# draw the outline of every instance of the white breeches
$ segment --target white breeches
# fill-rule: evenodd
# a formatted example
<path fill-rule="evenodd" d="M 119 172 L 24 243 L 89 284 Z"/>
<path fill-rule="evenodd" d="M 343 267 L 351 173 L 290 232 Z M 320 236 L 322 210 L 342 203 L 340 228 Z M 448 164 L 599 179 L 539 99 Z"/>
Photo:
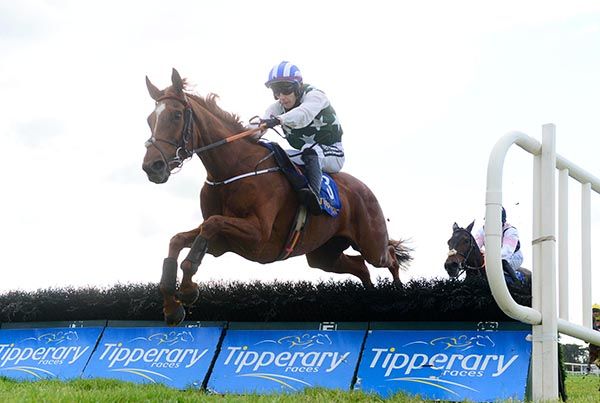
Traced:
<path fill-rule="evenodd" d="M 311 148 L 316 152 L 319 158 L 319 163 L 323 172 L 332 173 L 336 173 L 341 170 L 345 161 L 345 157 L 341 141 L 330 146 L 319 144 L 305 144 L 300 151 L 295 149 L 287 150 L 286 151 L 293 162 L 300 165 L 305 165 L 301 158 L 301 154 L 304 149 Z"/>

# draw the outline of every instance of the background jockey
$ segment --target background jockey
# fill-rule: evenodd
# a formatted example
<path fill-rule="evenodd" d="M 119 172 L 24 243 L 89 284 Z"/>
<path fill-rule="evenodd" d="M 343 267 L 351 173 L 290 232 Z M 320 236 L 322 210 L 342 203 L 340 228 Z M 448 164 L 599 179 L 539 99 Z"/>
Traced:
<path fill-rule="evenodd" d="M 301 202 L 306 205 L 311 213 L 320 215 L 320 192 L 322 172 L 333 173 L 339 172 L 344 164 L 345 158 L 342 143 L 342 128 L 335 112 L 324 92 L 308 84 L 304 84 L 301 73 L 297 66 L 287 61 L 282 61 L 271 69 L 265 85 L 272 90 L 276 102 L 269 106 L 260 122 L 264 129 L 281 125 L 285 133 L 287 141 L 295 150 L 286 150 L 293 161 L 298 164 L 305 166 L 305 171 L 309 184 L 309 189 L 301 189 L 300 194 Z"/>
<path fill-rule="evenodd" d="M 504 272 L 510 277 L 509 283 L 510 282 L 514 281 L 521 282 L 525 281 L 523 276 L 518 270 L 523 262 L 523 255 L 520 249 L 520 243 L 517 229 L 506 221 L 506 210 L 502 206 L 502 230 L 501 253 L 502 263 Z M 475 236 L 475 239 L 482 253 L 485 253 L 485 241 L 484 226 L 480 228 Z"/>

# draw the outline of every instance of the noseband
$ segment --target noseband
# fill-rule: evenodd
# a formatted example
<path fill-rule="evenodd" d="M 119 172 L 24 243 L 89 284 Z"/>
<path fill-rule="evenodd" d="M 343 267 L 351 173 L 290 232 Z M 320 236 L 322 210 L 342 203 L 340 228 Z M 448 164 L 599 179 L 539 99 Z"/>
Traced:
<path fill-rule="evenodd" d="M 456 255 L 462 256 L 463 260 L 458 263 L 458 267 L 459 271 L 456 277 L 458 277 L 468 270 L 476 270 L 478 274 L 482 272 L 479 271 L 484 268 L 485 264 L 480 265 L 482 266 L 471 266 L 466 263 L 471 255 L 475 247 L 477 247 L 476 243 L 474 242 L 473 237 L 466 229 L 460 228 L 455 231 L 456 232 L 461 231 L 466 233 L 469 239 L 469 248 L 466 255 L 457 251 L 455 248 L 450 249 L 448 253 L 448 257 Z"/>
<path fill-rule="evenodd" d="M 171 166 L 174 165 L 173 169 L 176 169 L 175 173 L 179 171 L 185 161 L 194 155 L 193 144 L 191 150 L 188 149 L 188 143 L 193 142 L 192 131 L 193 125 L 192 110 L 184 94 L 184 99 L 171 96 L 165 96 L 161 97 L 156 101 L 157 103 L 163 100 L 168 99 L 176 100 L 184 105 L 184 122 L 182 130 L 181 139 L 177 142 L 165 139 L 156 138 L 153 134 L 145 143 L 145 147 L 148 148 L 152 146 L 156 147 L 170 172 L 171 170 Z M 176 148 L 175 156 L 172 159 L 168 160 L 164 152 L 158 144 L 159 141 L 166 143 Z"/>

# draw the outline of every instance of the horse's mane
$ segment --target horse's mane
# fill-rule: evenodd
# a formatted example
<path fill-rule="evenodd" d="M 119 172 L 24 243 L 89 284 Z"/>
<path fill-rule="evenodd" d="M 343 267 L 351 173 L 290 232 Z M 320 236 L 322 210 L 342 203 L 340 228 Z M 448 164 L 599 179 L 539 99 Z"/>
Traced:
<path fill-rule="evenodd" d="M 238 115 L 225 111 L 218 106 L 217 103 L 218 95 L 210 92 L 205 98 L 192 92 L 186 88 L 186 83 L 184 79 L 184 87 L 186 90 L 186 95 L 194 100 L 211 113 L 221 120 L 228 127 L 234 132 L 241 132 L 245 130 L 244 124 L 242 124 Z"/>

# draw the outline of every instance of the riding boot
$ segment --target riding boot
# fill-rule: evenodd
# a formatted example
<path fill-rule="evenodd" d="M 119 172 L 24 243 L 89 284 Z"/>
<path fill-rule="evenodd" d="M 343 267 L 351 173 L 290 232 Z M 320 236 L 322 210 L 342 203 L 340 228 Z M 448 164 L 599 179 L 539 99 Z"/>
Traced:
<path fill-rule="evenodd" d="M 512 278 L 514 282 L 519 283 L 520 283 L 520 279 L 517 276 L 515 271 L 507 260 L 502 260 L 503 271 L 507 274 Z"/>
<path fill-rule="evenodd" d="M 311 149 L 307 149 L 303 151 L 301 158 L 305 164 L 305 172 L 308 182 L 308 188 L 300 189 L 299 194 L 301 202 L 306 205 L 310 213 L 314 215 L 318 215 L 321 214 L 321 203 L 320 192 L 322 173 L 317 153 Z"/>

